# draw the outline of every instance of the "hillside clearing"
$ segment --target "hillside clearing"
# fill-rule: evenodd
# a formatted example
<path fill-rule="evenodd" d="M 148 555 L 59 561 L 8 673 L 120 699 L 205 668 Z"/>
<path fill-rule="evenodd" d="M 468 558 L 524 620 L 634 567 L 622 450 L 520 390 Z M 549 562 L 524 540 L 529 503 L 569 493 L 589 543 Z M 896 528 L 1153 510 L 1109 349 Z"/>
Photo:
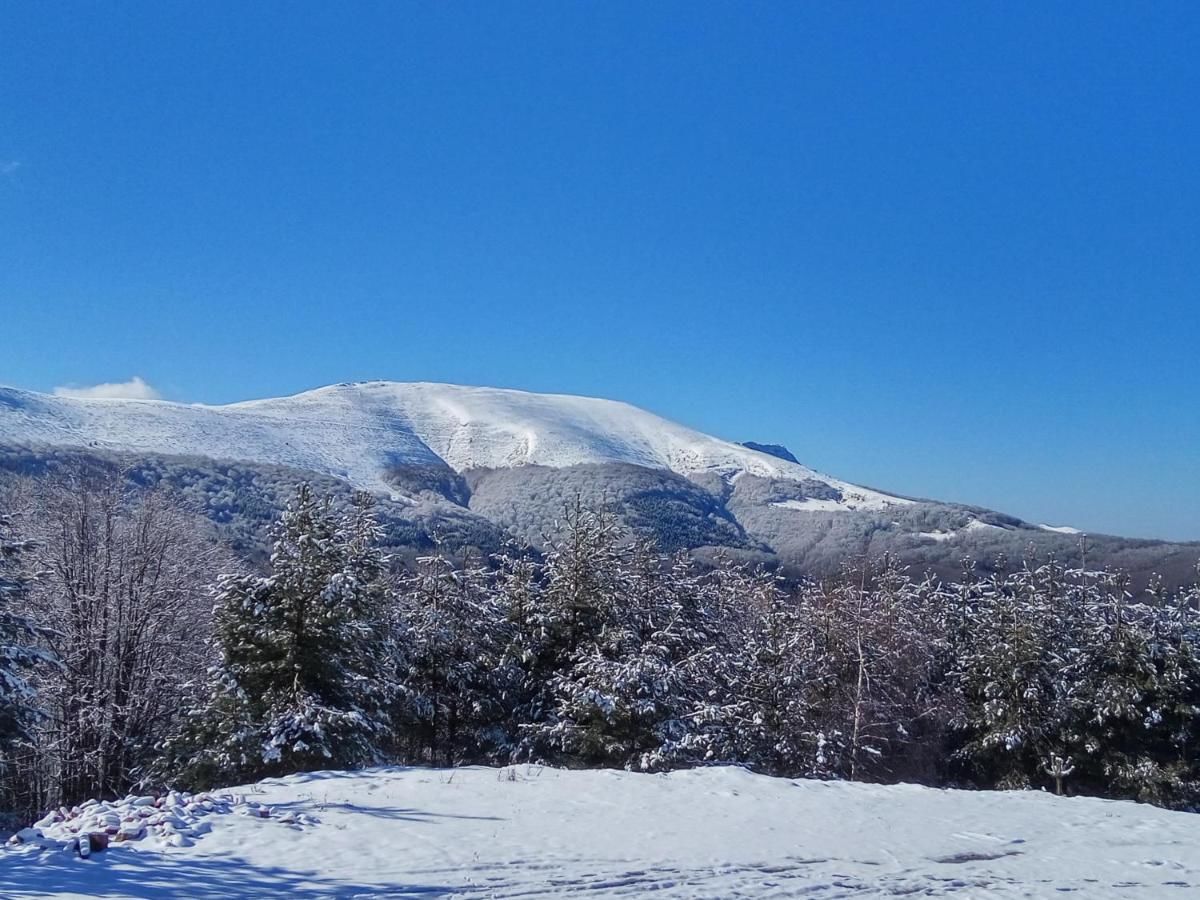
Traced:
<path fill-rule="evenodd" d="M 68 852 L 9 845 L 0 856 L 0 895 L 11 898 L 53 897 L 166 898 L 217 900 L 268 896 L 501 898 L 654 896 L 663 898 L 947 896 L 978 897 L 1059 897 L 1066 891 L 1090 898 L 1189 896 L 1200 883 L 1200 818 L 1141 805 L 1027 792 L 971 792 L 771 778 L 728 767 L 648 775 L 609 770 L 569 771 L 522 766 L 445 770 L 396 768 L 298 775 L 231 790 L 273 810 L 269 818 L 221 813 L 186 847 L 150 840 L 130 842 L 83 860 Z M 301 814 L 320 820 L 314 826 L 285 821 Z"/>

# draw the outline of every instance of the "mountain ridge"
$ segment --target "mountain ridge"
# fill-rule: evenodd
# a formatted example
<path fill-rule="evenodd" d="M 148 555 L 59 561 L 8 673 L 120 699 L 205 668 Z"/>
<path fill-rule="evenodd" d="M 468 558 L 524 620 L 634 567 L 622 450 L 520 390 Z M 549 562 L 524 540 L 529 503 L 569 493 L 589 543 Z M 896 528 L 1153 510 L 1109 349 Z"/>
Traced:
<path fill-rule="evenodd" d="M 907 499 L 831 477 L 782 456 L 708 435 L 622 401 L 494 388 L 433 383 L 373 381 L 330 385 L 288 396 L 216 405 L 179 403 L 161 400 L 61 397 L 13 388 L 0 388 L 0 437 L 14 443 L 39 443 L 54 446 L 92 446 L 115 451 L 181 453 L 254 462 L 283 463 L 345 478 L 361 488 L 387 490 L 382 473 L 398 465 L 445 465 L 459 473 L 473 469 L 541 465 L 559 468 L 577 464 L 626 463 L 667 470 L 686 476 L 713 474 L 732 480 L 744 474 L 826 486 L 820 508 L 875 509 L 911 503 Z"/>
<path fill-rule="evenodd" d="M 831 574 L 847 561 L 887 554 L 942 577 L 960 577 L 964 559 L 986 572 L 1019 567 L 1029 555 L 1077 564 L 1084 558 L 1080 534 L 1068 527 L 1039 525 L 977 506 L 898 495 L 846 482 L 770 452 L 710 436 L 620 401 L 433 383 L 360 382 L 333 385 L 293 395 L 218 406 L 156 400 L 76 399 L 0 387 L 0 475 L 31 479 L 84 464 L 122 472 L 137 485 L 161 484 L 182 495 L 251 553 L 261 550 L 265 526 L 296 483 L 306 479 L 343 495 L 357 486 L 378 493 L 394 546 L 419 554 L 436 545 L 472 549 L 486 557 L 512 541 L 538 548 L 572 501 L 609 507 L 627 533 L 652 539 L 668 552 L 685 551 L 706 560 L 733 553 L 802 576 Z M 1139 590 L 1157 573 L 1176 586 L 1193 580 L 1200 545 L 1093 534 L 1087 538 L 1087 562 L 1129 570 Z"/>

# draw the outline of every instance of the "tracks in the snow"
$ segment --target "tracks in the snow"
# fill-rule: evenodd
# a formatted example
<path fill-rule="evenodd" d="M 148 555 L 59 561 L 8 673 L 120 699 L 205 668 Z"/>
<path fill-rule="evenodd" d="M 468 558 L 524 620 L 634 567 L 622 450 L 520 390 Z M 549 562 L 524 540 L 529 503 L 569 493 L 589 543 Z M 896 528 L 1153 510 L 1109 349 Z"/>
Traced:
<path fill-rule="evenodd" d="M 1196 887 L 1182 879 L 1105 885 L 1095 880 L 1035 881 L 987 870 L 984 864 L 1020 853 L 1014 849 L 992 853 L 964 853 L 929 860 L 931 865 L 914 868 L 886 866 L 876 861 L 791 858 L 763 864 L 720 863 L 709 866 L 623 866 L 620 862 L 578 859 L 516 860 L 501 864 L 484 864 L 468 869 L 438 869 L 412 873 L 418 878 L 429 878 L 444 885 L 460 882 L 461 886 L 436 888 L 434 896 L 459 900 L 545 900 L 549 898 L 624 898 L 645 896 L 663 900 L 784 900 L 795 897 L 811 900 L 850 900 L 868 897 L 1060 897 L 1067 893 L 1085 897 L 1153 897 L 1174 895 L 1178 889 Z M 411 889 L 395 893 L 381 891 L 358 900 L 427 896 L 431 895 Z M 946 866 L 962 867 L 949 875 Z M 868 866 L 878 871 L 860 871 Z"/>

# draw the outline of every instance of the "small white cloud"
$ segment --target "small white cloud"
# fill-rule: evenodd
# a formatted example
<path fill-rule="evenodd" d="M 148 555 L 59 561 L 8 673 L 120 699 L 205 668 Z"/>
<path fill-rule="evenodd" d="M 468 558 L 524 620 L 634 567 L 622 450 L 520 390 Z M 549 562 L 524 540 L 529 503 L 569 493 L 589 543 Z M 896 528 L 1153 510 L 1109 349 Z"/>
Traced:
<path fill-rule="evenodd" d="M 119 383 L 104 383 L 91 386 L 62 386 L 54 388 L 54 396 L 84 399 L 119 399 L 152 400 L 161 399 L 161 394 L 139 376 L 135 376 L 128 381 Z"/>
<path fill-rule="evenodd" d="M 21 167 L 21 162 L 18 160 L 0 160 L 0 175 L 7 176 L 13 176 Z"/>

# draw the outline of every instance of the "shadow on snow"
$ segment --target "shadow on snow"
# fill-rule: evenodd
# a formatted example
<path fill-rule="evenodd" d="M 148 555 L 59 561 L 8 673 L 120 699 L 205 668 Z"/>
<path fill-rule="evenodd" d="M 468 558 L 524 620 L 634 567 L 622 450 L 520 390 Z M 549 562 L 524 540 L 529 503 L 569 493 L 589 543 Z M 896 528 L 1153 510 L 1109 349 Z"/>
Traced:
<path fill-rule="evenodd" d="M 86 861 L 75 859 L 50 859 L 5 853 L 0 855 L 0 897 L 41 897 L 65 891 L 98 898 L 125 897 L 161 900 L 244 900 L 267 897 L 283 897 L 313 900 L 317 898 L 446 897 L 456 890 L 450 886 L 407 884 L 356 884 L 325 879 L 317 874 L 265 866 L 257 866 L 236 858 L 217 859 L 175 858 L 159 853 L 113 850 Z"/>

